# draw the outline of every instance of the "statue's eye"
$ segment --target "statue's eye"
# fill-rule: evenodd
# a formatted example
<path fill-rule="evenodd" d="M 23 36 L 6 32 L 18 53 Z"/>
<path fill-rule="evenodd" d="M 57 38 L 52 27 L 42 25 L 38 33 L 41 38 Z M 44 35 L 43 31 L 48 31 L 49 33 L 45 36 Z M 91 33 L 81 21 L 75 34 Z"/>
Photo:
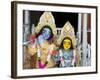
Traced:
<path fill-rule="evenodd" d="M 70 45 L 71 45 L 71 41 L 69 39 L 65 39 L 63 42 L 63 44 Z"/>

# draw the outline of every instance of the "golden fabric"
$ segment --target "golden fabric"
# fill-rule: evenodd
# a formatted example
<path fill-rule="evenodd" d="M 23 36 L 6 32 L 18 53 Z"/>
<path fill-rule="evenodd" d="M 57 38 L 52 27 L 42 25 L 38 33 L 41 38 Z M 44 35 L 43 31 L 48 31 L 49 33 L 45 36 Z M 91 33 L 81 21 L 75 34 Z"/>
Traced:
<path fill-rule="evenodd" d="M 41 57 L 40 58 L 42 63 L 45 63 L 47 59 L 47 57 L 49 53 L 48 52 L 50 48 L 48 48 L 52 45 L 47 41 L 44 42 L 44 43 L 40 45 Z M 36 45 L 32 44 L 34 45 L 30 44 L 28 47 L 28 53 L 32 55 L 33 57 L 36 53 L 37 55 L 37 49 Z M 46 67 L 47 68 L 54 67 L 55 66 L 55 62 L 51 57 Z M 38 57 L 36 57 L 36 62 L 35 60 L 36 64 L 35 63 L 37 69 L 38 67 L 39 69 L 38 65 Z M 33 46 L 34 46 L 34 47 L 33 48 Z"/>

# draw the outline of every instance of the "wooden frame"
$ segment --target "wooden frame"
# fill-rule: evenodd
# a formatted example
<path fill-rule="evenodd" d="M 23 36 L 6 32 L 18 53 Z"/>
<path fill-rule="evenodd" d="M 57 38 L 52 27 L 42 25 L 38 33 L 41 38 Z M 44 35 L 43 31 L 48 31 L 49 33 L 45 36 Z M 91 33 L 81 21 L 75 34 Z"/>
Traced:
<path fill-rule="evenodd" d="M 98 27 L 97 26 L 98 21 L 97 20 L 97 6 L 91 6 L 81 5 L 77 5 L 61 4 L 46 3 L 32 2 L 17 1 L 13 1 L 12 3 L 11 1 L 11 77 L 14 78 L 26 78 L 39 77 L 43 77 L 58 76 L 73 75 L 88 74 L 90 74 L 97 73 L 98 69 L 97 71 L 97 41 L 98 43 L 97 39 L 98 35 L 96 34 L 98 33 L 97 30 Z M 18 52 L 21 52 L 17 50 L 18 46 L 19 41 L 20 42 L 18 37 L 19 33 L 18 28 L 19 24 L 21 27 L 21 24 L 17 21 L 20 20 L 19 17 L 18 18 L 20 12 L 18 11 L 28 10 L 28 9 L 32 11 L 32 10 L 35 11 L 33 10 L 40 11 L 45 11 L 46 9 L 39 10 L 38 6 L 41 7 L 43 6 L 44 8 L 47 7 L 52 7 L 47 9 L 50 11 L 52 11 L 57 12 L 55 11 L 62 12 L 66 12 L 67 14 L 68 10 L 69 12 L 74 13 L 75 10 L 74 9 L 80 10 L 75 12 L 76 13 L 84 13 L 82 14 L 87 13 L 89 13 L 91 16 L 90 24 L 91 26 L 91 37 L 93 36 L 90 41 L 92 47 L 91 48 L 92 51 L 91 52 L 92 59 L 90 60 L 92 60 L 91 64 L 90 68 L 91 67 L 91 69 L 92 70 L 88 71 L 89 68 L 87 67 L 82 67 L 83 68 L 82 71 L 79 69 L 81 71 L 71 72 L 69 70 L 68 74 L 67 71 L 63 73 L 61 71 L 61 74 L 59 70 L 58 72 L 52 72 L 52 69 L 51 70 L 52 73 L 50 74 L 44 73 L 46 74 L 34 74 L 36 75 L 29 73 L 27 74 L 26 72 L 25 75 L 23 74 L 24 72 L 21 73 L 21 75 L 17 72 L 21 72 L 19 68 L 18 67 L 19 64 L 18 59 L 19 59 Z M 72 10 L 70 11 L 69 11 L 70 10 L 65 8 L 69 7 L 67 8 L 73 8 L 73 12 Z M 32 5 L 34 6 L 33 8 L 31 7 L 27 8 L 24 6 L 32 6 Z M 93 40 L 95 40 L 94 45 L 92 43 Z M 83 12 L 81 12 L 82 10 L 80 9 L 84 9 Z M 45 70 L 43 69 L 41 70 L 39 71 L 41 72 L 43 70 Z M 60 10 L 55 10 L 56 8 Z M 35 6 L 36 8 L 38 9 L 34 9 Z M 73 69 L 71 70 L 75 70 L 77 69 Z M 95 65 L 91 65 L 93 64 L 95 64 Z M 34 69 L 33 73 L 35 71 Z M 21 17 L 23 16 L 22 14 Z M 23 25 L 23 20 L 22 23 Z M 21 30 L 20 32 L 22 33 Z M 54 6 L 54 10 L 53 8 Z M 79 68 L 80 68 L 79 66 L 78 69 Z M 56 69 L 55 71 L 57 71 Z M 62 11 L 61 10 L 62 8 Z M 94 37 L 93 35 L 94 34 Z M 94 56 L 96 57 L 93 57 Z"/>

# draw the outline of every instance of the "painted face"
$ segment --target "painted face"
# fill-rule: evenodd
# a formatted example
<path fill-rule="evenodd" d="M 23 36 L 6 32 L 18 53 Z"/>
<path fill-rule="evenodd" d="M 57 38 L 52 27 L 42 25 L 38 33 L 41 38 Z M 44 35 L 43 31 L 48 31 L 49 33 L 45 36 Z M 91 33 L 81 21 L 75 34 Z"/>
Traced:
<path fill-rule="evenodd" d="M 51 30 L 48 28 L 44 28 L 42 32 L 43 38 L 45 39 L 49 39 L 51 35 Z"/>
<path fill-rule="evenodd" d="M 67 39 L 66 38 L 63 42 L 63 46 L 65 50 L 67 50 L 71 48 L 71 40 Z"/>

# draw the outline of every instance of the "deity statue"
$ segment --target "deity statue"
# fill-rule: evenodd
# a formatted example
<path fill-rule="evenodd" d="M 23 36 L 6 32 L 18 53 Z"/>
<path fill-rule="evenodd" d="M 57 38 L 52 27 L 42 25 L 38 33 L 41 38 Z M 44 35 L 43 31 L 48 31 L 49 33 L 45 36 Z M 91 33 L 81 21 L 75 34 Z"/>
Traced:
<path fill-rule="evenodd" d="M 61 36 L 60 34 L 58 41 L 57 39 L 58 46 L 59 44 L 58 54 L 55 55 L 54 58 L 56 62 L 57 67 L 73 67 L 81 65 L 80 64 L 80 56 L 78 51 L 76 47 L 76 40 L 75 36 L 74 29 L 70 23 L 71 22 L 67 21 L 61 31 Z"/>
<path fill-rule="evenodd" d="M 55 22 L 54 18 L 51 12 L 44 12 L 40 18 L 39 22 L 35 29 L 35 34 L 31 35 L 30 38 L 30 42 L 28 46 L 28 53 L 31 54 L 33 60 L 31 62 L 33 68 L 50 68 L 55 67 L 55 63 L 56 64 L 53 58 L 52 57 L 52 51 L 56 48 L 54 44 L 55 37 L 57 33 Z"/>

